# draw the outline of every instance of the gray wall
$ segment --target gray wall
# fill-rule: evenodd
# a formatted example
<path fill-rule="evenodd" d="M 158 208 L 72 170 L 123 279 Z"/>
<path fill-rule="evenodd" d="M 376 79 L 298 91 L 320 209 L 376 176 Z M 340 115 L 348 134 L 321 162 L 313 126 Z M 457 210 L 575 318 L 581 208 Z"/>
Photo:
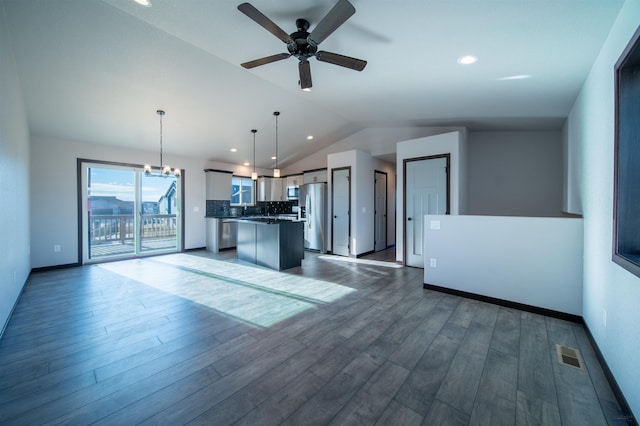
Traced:
<path fill-rule="evenodd" d="M 562 131 L 483 131 L 481 132 L 469 132 L 468 141 L 469 214 L 478 215 L 536 216 L 562 216 L 563 160 Z"/>
<path fill-rule="evenodd" d="M 10 314 L 30 271 L 29 238 L 30 233 L 29 222 L 30 211 L 29 198 L 29 157 L 30 153 L 27 121 L 16 66 L 11 47 L 11 40 L 7 30 L 3 6 L 0 2 L 0 199 L 2 203 L 0 210 L 0 331 L 3 331 Z"/>

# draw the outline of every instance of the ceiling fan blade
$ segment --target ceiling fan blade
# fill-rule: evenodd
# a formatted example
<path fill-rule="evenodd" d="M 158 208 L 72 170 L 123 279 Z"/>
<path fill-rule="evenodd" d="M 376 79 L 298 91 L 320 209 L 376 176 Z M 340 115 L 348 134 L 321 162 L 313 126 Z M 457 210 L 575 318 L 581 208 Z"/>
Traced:
<path fill-rule="evenodd" d="M 281 53 L 270 56 L 258 59 L 241 64 L 242 67 L 249 69 L 259 66 L 267 64 L 281 60 L 289 58 L 291 55 L 287 53 Z"/>
<path fill-rule="evenodd" d="M 311 44 L 315 46 L 319 45 L 324 40 L 348 19 L 356 12 L 355 7 L 347 0 L 339 0 L 333 8 L 324 16 L 309 35 L 307 41 Z"/>
<path fill-rule="evenodd" d="M 293 39 L 283 30 L 271 20 L 263 14 L 257 9 L 249 3 L 243 3 L 238 6 L 238 9 L 240 11 L 260 25 L 285 43 L 294 43 Z"/>
<path fill-rule="evenodd" d="M 330 52 L 322 51 L 318 51 L 315 56 L 317 60 L 359 71 L 363 70 L 367 64 L 367 61 L 338 54 Z"/>
<path fill-rule="evenodd" d="M 312 81 L 311 77 L 310 64 L 308 61 L 304 60 L 299 62 L 299 67 L 300 83 L 301 89 L 310 89 L 312 86 Z"/>

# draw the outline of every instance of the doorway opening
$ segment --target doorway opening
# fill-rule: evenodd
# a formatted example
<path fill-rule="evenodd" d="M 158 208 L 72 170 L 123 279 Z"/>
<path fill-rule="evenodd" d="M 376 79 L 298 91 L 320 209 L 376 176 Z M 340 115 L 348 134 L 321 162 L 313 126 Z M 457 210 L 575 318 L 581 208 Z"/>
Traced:
<path fill-rule="evenodd" d="M 384 250 L 387 248 L 387 173 L 379 171 L 374 171 L 374 192 L 375 196 L 374 203 L 375 207 L 374 212 L 374 251 L 376 252 Z"/>

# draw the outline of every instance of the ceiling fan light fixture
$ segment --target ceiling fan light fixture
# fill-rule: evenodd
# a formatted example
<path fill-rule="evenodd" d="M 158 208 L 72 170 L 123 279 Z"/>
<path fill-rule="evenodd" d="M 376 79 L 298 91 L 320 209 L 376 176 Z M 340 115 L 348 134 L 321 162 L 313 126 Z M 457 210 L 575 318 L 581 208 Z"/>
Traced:
<path fill-rule="evenodd" d="M 361 72 L 366 67 L 367 61 L 330 52 L 318 50 L 319 44 L 349 19 L 356 11 L 354 6 L 347 0 L 338 0 L 334 6 L 318 23 L 310 33 L 308 20 L 300 18 L 296 20 L 297 31 L 292 33 L 288 34 L 281 28 L 265 15 L 249 3 L 241 3 L 237 9 L 287 45 L 287 53 L 281 53 L 242 63 L 241 66 L 248 69 L 286 59 L 293 56 L 299 60 L 299 72 L 300 76 L 299 85 L 302 90 L 307 91 L 312 87 L 310 66 L 308 61 L 309 57 L 315 57 L 318 61 L 325 62 Z"/>

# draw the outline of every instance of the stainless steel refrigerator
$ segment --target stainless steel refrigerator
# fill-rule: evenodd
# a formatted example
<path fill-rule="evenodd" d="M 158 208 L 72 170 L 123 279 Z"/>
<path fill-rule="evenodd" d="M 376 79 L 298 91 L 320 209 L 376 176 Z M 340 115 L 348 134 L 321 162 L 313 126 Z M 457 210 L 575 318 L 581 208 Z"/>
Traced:
<path fill-rule="evenodd" d="M 326 253 L 326 234 L 328 229 L 327 225 L 327 184 L 322 182 L 305 184 L 299 186 L 299 213 L 300 219 L 305 221 L 304 226 L 304 248 L 308 250 L 320 251 L 322 253 Z"/>

